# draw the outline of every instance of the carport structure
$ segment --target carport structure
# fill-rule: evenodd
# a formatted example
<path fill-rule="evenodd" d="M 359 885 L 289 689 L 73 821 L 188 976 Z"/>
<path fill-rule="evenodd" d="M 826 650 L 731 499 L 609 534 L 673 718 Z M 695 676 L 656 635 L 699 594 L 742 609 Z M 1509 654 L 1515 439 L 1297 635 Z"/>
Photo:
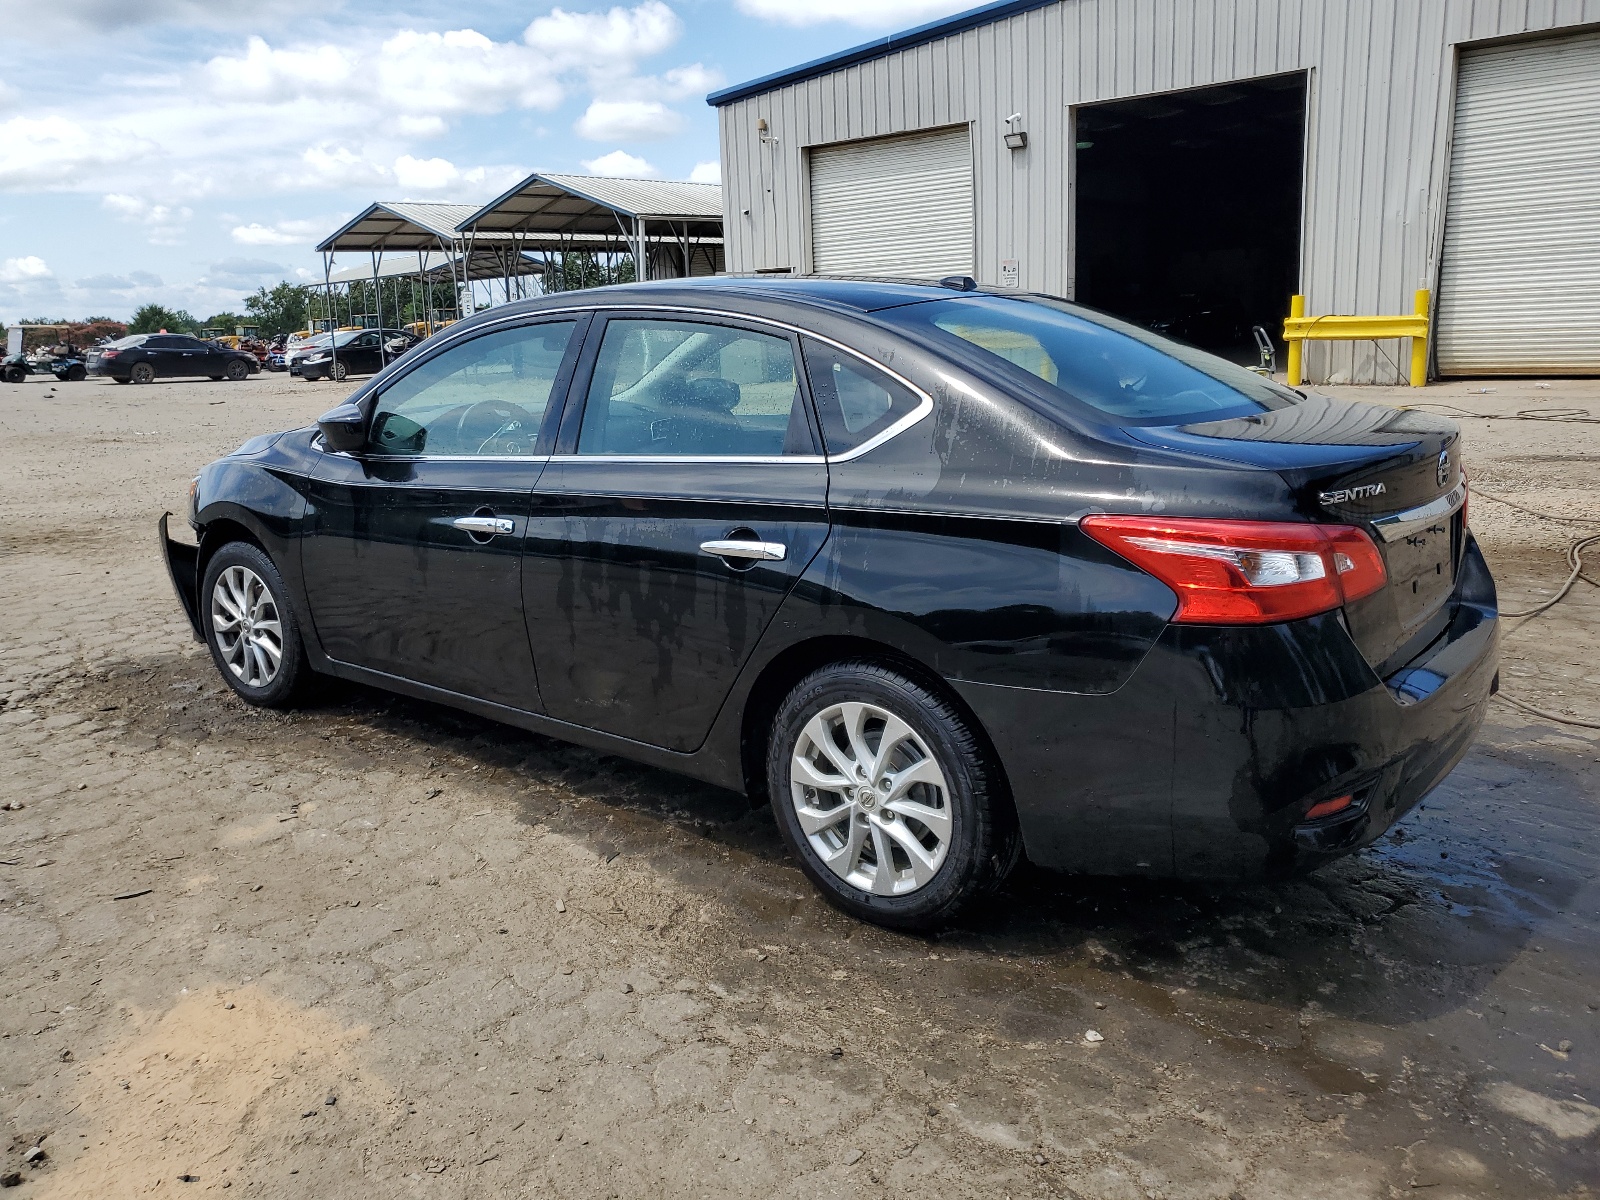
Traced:
<path fill-rule="evenodd" d="M 336 315 L 338 288 L 345 288 L 348 324 L 358 324 L 357 317 L 374 315 L 355 311 L 353 294 L 355 285 L 392 283 L 396 312 L 404 308 L 401 285 L 410 285 L 430 321 L 439 320 L 443 314 L 433 309 L 431 301 L 434 286 L 449 295 L 460 284 L 487 283 L 492 301 L 496 281 L 503 285 L 506 299 L 526 296 L 525 278 L 541 275 L 546 265 L 527 254 L 518 255 L 499 245 L 492 248 L 479 248 L 474 254 L 384 253 L 375 273 L 368 264 L 333 270 L 326 275 Z"/>
<path fill-rule="evenodd" d="M 458 223 L 457 232 L 474 248 L 483 238 L 510 237 L 514 251 L 541 251 L 545 256 L 583 251 L 598 254 L 626 254 L 633 258 L 637 279 L 713 275 L 723 267 L 723 222 L 721 185 L 678 181 L 623 179 L 537 172 Z"/>

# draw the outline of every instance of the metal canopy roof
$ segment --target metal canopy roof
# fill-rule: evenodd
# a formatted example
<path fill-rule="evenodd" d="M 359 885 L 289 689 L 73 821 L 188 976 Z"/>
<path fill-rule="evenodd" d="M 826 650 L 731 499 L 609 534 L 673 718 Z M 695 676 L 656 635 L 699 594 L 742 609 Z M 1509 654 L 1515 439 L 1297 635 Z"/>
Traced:
<path fill-rule="evenodd" d="M 376 202 L 316 247 L 319 252 L 356 251 L 433 251 L 450 246 L 459 240 L 458 225 L 479 210 L 467 204 L 403 202 Z M 489 233 L 477 236 L 497 238 L 506 236 Z"/>
<path fill-rule="evenodd" d="M 692 237 L 720 237 L 722 233 L 721 185 L 675 181 L 620 179 L 591 176 L 535 173 L 486 206 L 461 219 L 456 229 L 480 236 L 511 233 L 582 233 L 614 236 L 633 232 L 631 227 L 636 220 L 669 222 L 679 227 L 680 234 Z"/>
<path fill-rule="evenodd" d="M 509 275 L 515 276 L 541 274 L 545 269 L 543 263 L 526 254 L 519 254 L 498 241 L 493 249 L 478 248 L 472 254 L 466 277 L 471 280 L 502 279 Z M 413 253 L 385 254 L 376 273 L 380 280 L 413 277 L 421 274 L 447 280 L 461 271 L 462 257 L 435 252 L 426 256 L 426 269 L 422 267 L 423 255 Z M 334 270 L 326 281 L 332 284 L 369 282 L 374 276 L 371 263 L 369 259 L 355 266 Z"/>

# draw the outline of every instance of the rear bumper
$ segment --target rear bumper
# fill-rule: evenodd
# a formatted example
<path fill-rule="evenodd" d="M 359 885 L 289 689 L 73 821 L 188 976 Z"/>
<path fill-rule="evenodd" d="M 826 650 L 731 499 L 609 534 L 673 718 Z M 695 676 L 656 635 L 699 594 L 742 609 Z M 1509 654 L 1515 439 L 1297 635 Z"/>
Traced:
<path fill-rule="evenodd" d="M 164 513 L 158 523 L 158 536 L 170 579 L 197 641 L 203 641 L 198 609 L 198 566 L 199 548 L 174 541 L 168 534 L 168 521 L 171 513 Z"/>
<path fill-rule="evenodd" d="M 1493 582 L 1475 543 L 1469 543 L 1454 599 L 1454 620 L 1443 637 L 1407 667 L 1382 681 L 1362 658 L 1337 613 L 1276 626 L 1228 628 L 1170 626 L 1124 687 L 1109 695 L 1087 696 L 957 683 L 957 688 L 989 731 L 1008 773 L 1029 857 L 1041 865 L 1088 873 L 1171 875 L 1198 878 L 1243 878 L 1305 871 L 1372 842 L 1439 783 L 1470 749 L 1497 681 L 1498 622 Z M 1312 804 L 1349 794 L 1356 798 L 1349 808 L 1320 822 L 1305 821 Z"/>

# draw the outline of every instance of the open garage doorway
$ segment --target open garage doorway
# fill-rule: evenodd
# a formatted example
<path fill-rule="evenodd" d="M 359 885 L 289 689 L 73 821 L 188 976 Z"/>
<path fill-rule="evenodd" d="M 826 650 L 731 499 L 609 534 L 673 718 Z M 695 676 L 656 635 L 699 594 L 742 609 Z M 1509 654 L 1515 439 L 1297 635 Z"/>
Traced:
<path fill-rule="evenodd" d="M 1298 282 L 1302 201 L 1306 76 L 1300 72 L 1081 107 L 1076 110 L 1076 300 L 1245 364 L 1259 361 L 1252 326 L 1262 326 L 1273 339 L 1283 363 L 1282 324 Z"/>

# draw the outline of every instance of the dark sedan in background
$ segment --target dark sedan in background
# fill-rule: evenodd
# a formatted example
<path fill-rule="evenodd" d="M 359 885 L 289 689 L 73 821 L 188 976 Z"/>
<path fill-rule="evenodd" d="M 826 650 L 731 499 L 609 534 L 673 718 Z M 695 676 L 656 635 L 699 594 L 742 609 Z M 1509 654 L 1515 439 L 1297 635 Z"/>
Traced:
<path fill-rule="evenodd" d="M 146 384 L 161 378 L 202 377 L 218 380 L 241 381 L 260 370 L 259 360 L 251 353 L 231 349 L 187 334 L 133 334 L 92 350 L 86 363 L 89 373 L 113 378 L 118 383 Z"/>
<path fill-rule="evenodd" d="M 224 680 L 251 704 L 286 705 L 316 672 L 361 681 L 709 780 L 768 800 L 798 862 L 830 901 L 866 919 L 908 929 L 938 925 L 1003 880 L 1019 857 L 1077 872 L 1238 878 L 1305 870 L 1370 843 L 1445 777 L 1469 748 L 1497 680 L 1497 604 L 1492 580 L 1468 527 L 1457 427 L 1435 416 L 1305 395 L 1122 322 L 1050 297 L 978 292 L 975 285 L 730 278 L 631 285 L 502 306 L 457 325 L 391 367 L 310 428 L 257 437 L 198 475 L 190 517 L 198 547 L 161 537 L 179 596 Z"/>
<path fill-rule="evenodd" d="M 326 340 L 316 345 L 310 345 L 296 355 L 297 370 L 292 372 L 307 380 L 331 378 L 339 382 L 350 376 L 371 375 L 377 373 L 415 343 L 415 338 L 401 329 L 369 329 L 338 332 L 332 336 L 332 345 Z M 403 347 L 397 354 L 395 346 Z"/>

